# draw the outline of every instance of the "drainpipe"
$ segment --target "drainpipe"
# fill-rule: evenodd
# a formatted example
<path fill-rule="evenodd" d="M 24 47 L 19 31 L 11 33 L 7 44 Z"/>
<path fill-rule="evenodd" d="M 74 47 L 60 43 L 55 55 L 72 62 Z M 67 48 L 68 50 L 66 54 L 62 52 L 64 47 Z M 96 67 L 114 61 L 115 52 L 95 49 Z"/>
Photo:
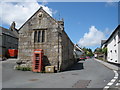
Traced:
<path fill-rule="evenodd" d="M 59 70 L 59 55 L 60 53 L 59 53 L 59 31 L 58 31 L 58 61 L 57 61 L 57 72 L 61 71 Z M 59 29 L 58 29 L 59 30 Z"/>

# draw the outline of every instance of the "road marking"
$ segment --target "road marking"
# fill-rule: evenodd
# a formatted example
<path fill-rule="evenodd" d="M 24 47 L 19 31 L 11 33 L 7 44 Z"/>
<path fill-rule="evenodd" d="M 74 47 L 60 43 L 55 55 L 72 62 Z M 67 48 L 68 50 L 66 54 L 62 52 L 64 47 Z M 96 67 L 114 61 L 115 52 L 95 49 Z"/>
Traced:
<path fill-rule="evenodd" d="M 116 86 L 120 86 L 120 83 L 117 83 Z"/>
<path fill-rule="evenodd" d="M 108 86 L 103 87 L 106 89 L 107 89 L 110 87 Z"/>
<path fill-rule="evenodd" d="M 110 86 L 115 82 L 110 82 L 106 85 Z"/>
<path fill-rule="evenodd" d="M 117 79 L 112 79 L 111 82 L 115 82 L 116 80 Z"/>
<path fill-rule="evenodd" d="M 114 79 L 117 79 L 119 77 L 114 77 Z"/>
<path fill-rule="evenodd" d="M 120 80 L 118 80 L 118 84 L 117 82 L 116 86 L 120 86 Z"/>
<path fill-rule="evenodd" d="M 115 74 L 114 78 L 105 86 L 103 90 L 105 90 L 109 89 L 111 85 L 113 85 L 114 82 L 118 79 L 118 75 L 117 71 L 113 70 Z"/>

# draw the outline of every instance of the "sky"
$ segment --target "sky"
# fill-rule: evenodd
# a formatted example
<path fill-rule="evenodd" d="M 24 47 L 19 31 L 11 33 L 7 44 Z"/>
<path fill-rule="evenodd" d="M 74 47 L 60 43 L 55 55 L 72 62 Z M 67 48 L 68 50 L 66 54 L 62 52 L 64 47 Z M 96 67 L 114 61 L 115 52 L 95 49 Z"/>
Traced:
<path fill-rule="evenodd" d="M 118 24 L 118 3 L 112 2 L 39 2 L 36 0 L 32 0 L 35 2 L 16 2 L 13 0 L 14 2 L 2 2 L 0 5 L 2 5 L 0 10 L 0 21 L 2 22 L 0 26 L 7 28 L 9 28 L 9 27 L 13 20 L 14 21 L 15 21 L 17 25 L 18 30 L 20 26 L 31 16 L 42 6 L 45 11 L 49 13 L 52 17 L 58 20 L 64 19 L 65 29 L 66 32 L 74 44 L 78 44 L 81 47 L 85 47 L 90 48 L 93 50 L 98 47 L 100 47 L 101 40 L 107 39 L 113 31 L 114 31 Z M 29 0 L 25 0 L 23 1 L 27 1 Z"/>

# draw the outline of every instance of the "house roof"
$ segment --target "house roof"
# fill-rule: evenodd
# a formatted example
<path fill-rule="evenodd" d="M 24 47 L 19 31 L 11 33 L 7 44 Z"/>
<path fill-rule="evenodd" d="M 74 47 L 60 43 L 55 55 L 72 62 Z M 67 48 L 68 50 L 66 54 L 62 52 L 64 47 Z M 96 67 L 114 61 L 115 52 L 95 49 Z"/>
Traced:
<path fill-rule="evenodd" d="M 101 44 L 103 44 L 108 40 L 101 40 Z"/>
<path fill-rule="evenodd" d="M 107 40 L 101 40 L 101 47 L 104 45 Z"/>
<path fill-rule="evenodd" d="M 18 33 L 16 31 L 12 31 L 3 27 L 0 26 L 0 30 L 1 30 L 3 35 L 4 34 L 11 36 L 15 38 L 18 38 Z"/>
<path fill-rule="evenodd" d="M 84 52 L 76 43 L 74 46 L 74 48 L 80 50 L 78 51 Z"/>
<path fill-rule="evenodd" d="M 19 30 L 32 18 L 35 14 L 41 10 L 43 10 L 43 12 L 44 12 L 52 19 L 56 22 L 58 23 L 58 21 L 56 20 L 47 13 L 43 8 L 44 7 L 40 7 L 28 20 L 17 30 Z"/>
<path fill-rule="evenodd" d="M 119 29 L 120 31 L 120 23 L 110 36 L 106 41 L 104 44 L 108 42 L 114 35 Z"/>

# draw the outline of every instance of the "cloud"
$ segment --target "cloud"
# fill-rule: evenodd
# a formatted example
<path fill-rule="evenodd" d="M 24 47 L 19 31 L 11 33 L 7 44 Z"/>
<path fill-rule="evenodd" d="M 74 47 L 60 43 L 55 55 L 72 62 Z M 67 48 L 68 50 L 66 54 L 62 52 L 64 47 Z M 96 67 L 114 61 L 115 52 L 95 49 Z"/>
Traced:
<path fill-rule="evenodd" d="M 91 46 L 95 46 L 100 45 L 101 41 L 101 40 L 106 39 L 105 34 L 97 29 L 95 26 L 91 26 L 89 29 L 89 32 L 84 34 L 83 38 L 80 39 L 78 43 L 78 44 L 83 47 L 86 46 L 84 47 L 89 46 L 90 47 Z"/>
<path fill-rule="evenodd" d="M 30 0 L 32 1 L 28 0 L 23 0 L 23 2 L 17 2 L 17 0 L 9 0 L 12 2 L 1 2 L 1 3 L 0 7 L 1 5 L 2 9 L 0 9 L 1 10 L 3 11 L 0 11 L 0 22 L 1 20 L 4 25 L 9 25 L 14 21 L 15 21 L 17 25 L 17 29 L 18 28 L 31 16 L 41 7 L 43 7 L 43 8 L 46 12 L 52 16 L 52 15 L 54 12 L 52 9 L 44 5 L 48 3 L 39 4 L 37 1 L 38 0 Z"/>

